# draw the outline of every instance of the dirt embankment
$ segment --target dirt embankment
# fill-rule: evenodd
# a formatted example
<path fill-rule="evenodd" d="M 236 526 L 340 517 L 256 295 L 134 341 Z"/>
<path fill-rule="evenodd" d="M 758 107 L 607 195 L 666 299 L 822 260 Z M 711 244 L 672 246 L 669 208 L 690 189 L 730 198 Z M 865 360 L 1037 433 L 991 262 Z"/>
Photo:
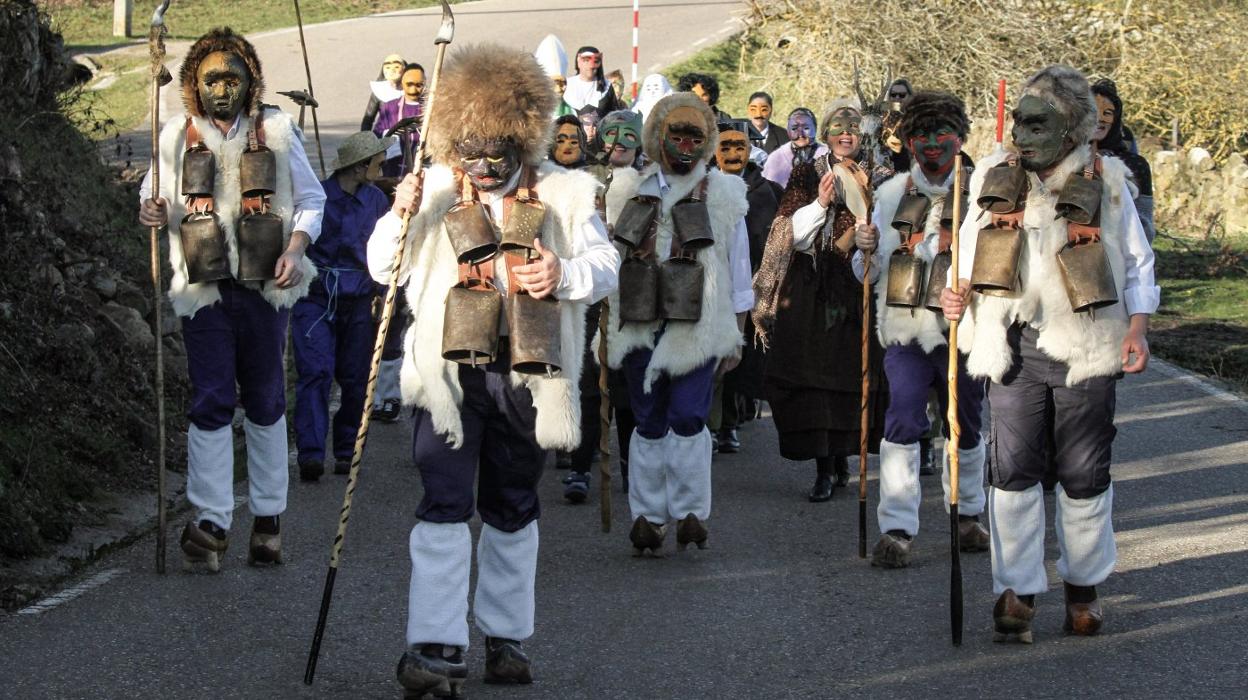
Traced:
<path fill-rule="evenodd" d="M 14 603 L 3 573 L 6 562 L 42 554 L 68 539 L 74 527 L 102 517 L 92 498 L 102 491 L 148 490 L 154 486 L 157 439 L 152 380 L 155 342 L 165 344 L 170 467 L 185 464 L 177 436 L 183 432 L 187 387 L 184 352 L 175 317 L 167 306 L 158 341 L 150 326 L 154 306 L 146 232 L 135 222 L 139 173 L 114 171 L 101 164 L 95 145 L 78 130 L 95 118 L 68 85 L 68 64 L 61 41 L 31 0 L 9 0 L 0 6 L 0 142 L 0 312 L 0 603 Z"/>

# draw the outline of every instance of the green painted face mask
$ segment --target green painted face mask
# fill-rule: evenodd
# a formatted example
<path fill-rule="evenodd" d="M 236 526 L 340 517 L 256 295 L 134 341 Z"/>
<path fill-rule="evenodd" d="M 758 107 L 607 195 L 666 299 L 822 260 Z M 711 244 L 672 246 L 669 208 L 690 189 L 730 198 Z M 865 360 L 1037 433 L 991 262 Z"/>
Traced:
<path fill-rule="evenodd" d="M 1013 113 L 1014 124 L 1011 131 L 1011 137 L 1018 150 L 1022 167 L 1029 171 L 1040 171 L 1051 167 L 1060 161 L 1073 147 L 1067 140 L 1068 128 L 1066 118 L 1047 102 L 1035 96 L 1028 95 L 1021 98 Z"/>
<path fill-rule="evenodd" d="M 598 125 L 604 143 L 608 149 L 616 145 L 629 149 L 636 149 L 641 147 L 641 139 L 642 121 L 639 113 L 624 110 L 608 113 Z"/>

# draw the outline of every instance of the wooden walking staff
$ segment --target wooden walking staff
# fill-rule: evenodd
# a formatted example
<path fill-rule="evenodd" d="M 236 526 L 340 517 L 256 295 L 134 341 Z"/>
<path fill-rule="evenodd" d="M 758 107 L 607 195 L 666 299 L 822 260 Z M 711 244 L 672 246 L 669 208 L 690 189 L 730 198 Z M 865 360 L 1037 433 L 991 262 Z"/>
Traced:
<path fill-rule="evenodd" d="M 317 115 L 317 104 L 314 97 L 310 69 L 305 40 L 299 0 L 293 0 L 295 9 L 303 60 L 307 82 L 307 94 L 311 108 L 314 131 L 321 177 L 326 177 L 325 164 L 319 131 L 319 125 Z M 302 129 L 302 118 L 300 124 Z"/>
<path fill-rule="evenodd" d="M 610 446 L 611 406 L 609 383 L 609 371 L 607 363 L 607 334 L 609 322 L 609 311 L 608 302 L 605 298 L 601 303 L 599 322 L 599 346 L 598 350 L 600 402 L 599 414 L 601 431 L 599 443 L 600 505 L 601 529 L 603 533 L 609 533 L 611 529 L 612 512 L 611 493 L 611 457 Z"/>
<path fill-rule="evenodd" d="M 153 286 L 153 334 L 156 339 L 155 356 L 154 392 L 156 397 L 157 427 L 157 512 L 158 524 L 156 546 L 156 569 L 158 574 L 165 574 L 166 530 L 166 484 L 165 477 L 166 425 L 164 400 L 163 335 L 163 284 L 159 237 L 160 227 L 152 226 L 149 231 L 151 277 Z M 172 0 L 164 0 L 153 14 L 149 36 L 149 52 L 151 60 L 151 190 L 153 199 L 160 199 L 160 159 L 159 142 L 160 120 L 160 88 L 172 81 L 172 77 L 165 64 L 166 50 L 164 40 L 167 30 L 163 17 Z"/>
<path fill-rule="evenodd" d="M 947 383 L 948 401 L 946 423 L 949 429 L 949 438 L 946 443 L 950 486 L 949 505 L 951 542 L 950 615 L 952 642 L 955 646 L 961 644 L 963 624 L 963 600 L 960 547 L 958 497 L 959 491 L 959 446 L 961 429 L 958 413 L 958 376 L 959 358 L 957 337 L 959 320 L 950 320 L 949 325 Z M 962 174 L 962 157 L 959 152 L 954 159 L 954 176 L 951 194 L 953 198 L 953 208 L 950 245 L 952 278 L 955 288 L 959 288 L 959 229 L 961 224 Z"/>
<path fill-rule="evenodd" d="M 405 254 L 410 222 L 418 203 L 404 213 L 374 346 L 360 426 L 357 433 L 351 465 L 325 583 L 316 627 L 304 675 L 304 683 L 310 685 L 313 680 L 337 573 L 339 566 L 368 432 L 380 364 L 387 335 L 394 312 L 400 270 Z M 442 22 L 434 40 L 437 50 L 434 67 L 431 77 L 421 133 L 427 134 L 447 46 L 454 37 L 454 17 L 446 0 L 442 0 Z M 412 173 L 423 178 L 423 164 L 427 141 L 421 139 Z"/>

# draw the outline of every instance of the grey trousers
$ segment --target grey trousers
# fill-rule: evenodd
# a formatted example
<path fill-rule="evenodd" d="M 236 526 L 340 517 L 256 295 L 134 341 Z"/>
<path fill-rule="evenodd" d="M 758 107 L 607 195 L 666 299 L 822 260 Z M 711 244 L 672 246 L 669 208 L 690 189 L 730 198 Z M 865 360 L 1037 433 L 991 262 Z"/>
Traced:
<path fill-rule="evenodd" d="M 1116 433 L 1114 419 L 1117 376 L 1095 377 L 1068 388 L 1065 383 L 1068 365 L 1050 358 L 1036 347 L 1038 332 L 1030 327 L 1014 325 L 1007 334 L 1014 361 L 1000 382 L 989 382 L 988 397 L 991 407 L 991 425 L 989 443 L 991 458 L 989 477 L 991 486 L 1006 491 L 1023 491 L 1040 482 L 1046 471 L 1045 446 L 1047 434 L 1053 435 L 1054 463 L 1059 483 L 1070 498 L 1083 499 L 1096 497 L 1110 487 L 1111 446 Z M 1051 400 L 1053 411 L 1051 422 L 1046 415 L 1046 402 Z"/>

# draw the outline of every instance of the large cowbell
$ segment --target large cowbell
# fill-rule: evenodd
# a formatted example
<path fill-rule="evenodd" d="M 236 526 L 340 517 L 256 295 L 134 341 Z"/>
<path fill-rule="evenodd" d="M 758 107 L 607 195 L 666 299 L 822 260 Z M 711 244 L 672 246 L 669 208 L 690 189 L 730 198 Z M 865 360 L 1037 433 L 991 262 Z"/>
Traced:
<path fill-rule="evenodd" d="M 898 249 L 890 256 L 886 300 L 888 307 L 916 308 L 923 302 L 925 261 L 921 258 Z"/>
<path fill-rule="evenodd" d="M 1112 305 L 1118 302 L 1114 278 L 1103 244 L 1098 239 L 1079 243 L 1069 243 L 1058 252 L 1057 256 L 1067 294 L 1074 311 L 1081 312 Z"/>
<path fill-rule="evenodd" d="M 954 197 L 952 189 L 943 199 L 943 203 L 940 218 L 940 227 L 947 229 L 951 229 L 953 224 L 953 203 Z M 960 210 L 958 218 L 959 222 L 965 222 L 969 207 L 969 193 L 964 190 L 960 199 Z"/>
<path fill-rule="evenodd" d="M 210 197 L 214 195 L 215 172 L 215 158 L 212 152 L 205 147 L 201 145 L 186 150 L 183 156 L 181 186 L 181 194 L 185 197 Z"/>
<path fill-rule="evenodd" d="M 677 241 L 681 249 L 687 251 L 695 251 L 709 246 L 714 243 L 714 238 L 711 228 L 708 211 L 705 201 L 694 199 L 690 199 L 675 204 L 672 208 L 671 213 Z"/>
<path fill-rule="evenodd" d="M 977 238 L 971 276 L 971 288 L 983 294 L 994 296 L 1009 296 L 1016 290 L 1019 273 L 1019 265 L 1023 249 L 1023 230 L 1008 226 L 995 226 L 981 229 Z"/>
<path fill-rule="evenodd" d="M 631 248 L 640 246 L 649 232 L 658 214 L 659 201 L 652 197 L 639 196 L 633 198 L 626 202 L 614 226 L 613 232 L 616 241 L 620 241 Z"/>
<path fill-rule="evenodd" d="M 239 266 L 238 279 L 242 281 L 263 281 L 275 279 L 277 263 L 283 252 L 284 246 L 283 220 L 273 212 L 247 214 L 239 220 L 237 236 L 238 242 Z"/>
<path fill-rule="evenodd" d="M 240 169 L 240 183 L 243 196 L 272 195 L 276 190 L 276 158 L 274 152 L 262 145 L 252 150 L 245 151 L 241 156 Z"/>
<path fill-rule="evenodd" d="M 619 310 L 620 320 L 624 322 L 652 322 L 658 320 L 658 303 L 659 271 L 652 259 L 629 255 L 621 264 L 619 271 Z"/>
<path fill-rule="evenodd" d="M 700 262 L 692 257 L 679 256 L 667 259 L 659 266 L 658 277 L 658 317 L 671 321 L 697 321 L 701 318 L 704 278 L 704 270 Z"/>
<path fill-rule="evenodd" d="M 927 196 L 915 193 L 907 193 L 900 201 L 891 223 L 892 227 L 899 232 L 904 240 L 915 232 L 924 230 L 930 205 L 930 201 Z"/>
<path fill-rule="evenodd" d="M 1057 214 L 1076 224 L 1091 225 L 1097 220 L 1101 204 L 1102 192 L 1102 182 L 1099 178 L 1091 177 L 1070 177 L 1060 193 L 1056 207 Z"/>
<path fill-rule="evenodd" d="M 528 251 L 535 250 L 535 239 L 539 238 L 546 211 L 544 205 L 538 200 L 525 201 L 517 200 L 513 203 L 504 227 L 500 249 L 505 253 L 513 253 L 527 256 Z"/>
<path fill-rule="evenodd" d="M 511 356 L 511 370 L 521 374 L 552 376 L 559 374 L 562 368 L 561 337 L 561 315 L 559 302 L 552 297 L 538 299 L 525 292 L 517 292 L 510 297 L 509 329 Z"/>
<path fill-rule="evenodd" d="M 502 297 L 488 281 L 470 279 L 456 285 L 448 291 L 445 305 L 441 355 L 444 359 L 474 366 L 490 363 L 496 359 L 502 303 Z"/>
<path fill-rule="evenodd" d="M 998 214 L 1014 212 L 1023 206 L 1025 202 L 1028 182 L 1026 172 L 1016 163 L 1005 162 L 997 165 L 987 170 L 976 202 L 983 210 Z"/>
<path fill-rule="evenodd" d="M 935 255 L 931 261 L 924 304 L 926 308 L 936 311 L 942 311 L 941 296 L 943 290 L 949 286 L 947 276 L 952 264 L 952 256 L 950 251 L 945 251 Z"/>
<path fill-rule="evenodd" d="M 187 271 L 187 282 L 193 284 L 203 283 L 232 278 L 231 274 L 224 232 L 217 217 L 214 212 L 194 212 L 185 216 L 180 223 L 179 236 L 183 258 Z"/>
<path fill-rule="evenodd" d="M 499 243 L 498 232 L 483 203 L 476 201 L 467 200 L 458 202 L 444 215 L 444 227 L 460 264 L 481 264 L 495 257 L 498 251 Z"/>

